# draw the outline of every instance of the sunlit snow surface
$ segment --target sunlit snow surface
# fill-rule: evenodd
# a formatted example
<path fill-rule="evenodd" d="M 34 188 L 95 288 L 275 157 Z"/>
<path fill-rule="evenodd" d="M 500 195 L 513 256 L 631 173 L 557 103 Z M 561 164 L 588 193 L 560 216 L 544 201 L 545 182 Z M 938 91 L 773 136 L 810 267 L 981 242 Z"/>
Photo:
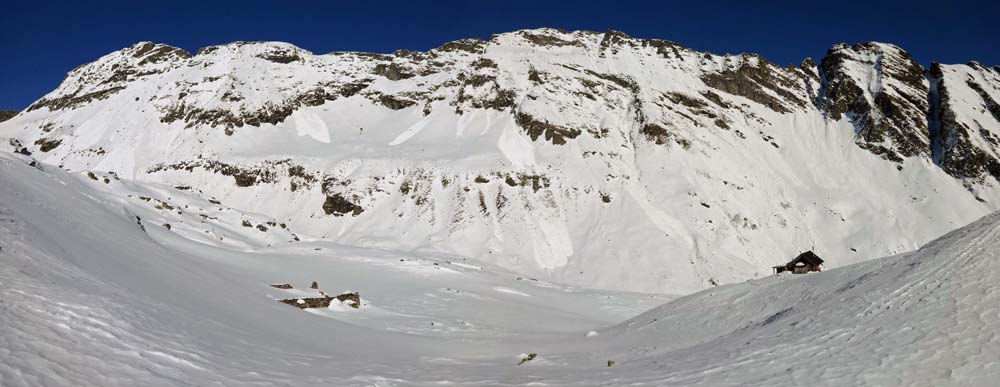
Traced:
<path fill-rule="evenodd" d="M 669 297 L 567 288 L 523 277 L 496 267 L 450 255 L 355 248 L 314 239 L 293 243 L 270 241 L 271 233 L 240 225 L 241 219 L 266 224 L 266 219 L 217 206 L 180 191 L 112 179 L 107 183 L 45 164 L 42 171 L 27 165 L 29 159 L 0 154 L 0 373 L 2 386 L 227 385 L 844 385 L 992 385 L 1000 375 L 1000 270 L 1000 216 L 992 215 L 941 238 L 914 252 L 815 274 L 777 276 L 712 289 L 663 304 Z M 363 299 L 361 310 L 339 306 L 306 312 L 273 301 L 287 293 L 268 284 L 288 282 L 303 291 L 314 279 L 325 292 L 359 291 Z M 163 210 L 138 195 L 169 201 L 174 210 Z M 217 212 L 216 221 L 200 216 L 204 210 Z M 517 366 L 528 353 L 538 356 Z"/>

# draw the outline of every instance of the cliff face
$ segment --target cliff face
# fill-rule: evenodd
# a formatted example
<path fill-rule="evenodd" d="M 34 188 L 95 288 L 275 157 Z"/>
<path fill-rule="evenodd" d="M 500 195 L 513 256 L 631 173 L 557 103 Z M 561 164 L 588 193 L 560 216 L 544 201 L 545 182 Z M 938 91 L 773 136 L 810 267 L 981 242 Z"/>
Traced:
<path fill-rule="evenodd" d="M 0 122 L 2 122 L 10 119 L 17 115 L 19 112 L 15 110 L 0 110 Z"/>
<path fill-rule="evenodd" d="M 854 122 L 858 136 L 857 141 L 858 145 L 889 160 L 898 162 L 907 157 L 924 156 L 931 154 L 928 120 L 929 105 L 928 101 L 929 83 L 924 74 L 924 70 L 908 53 L 893 45 L 878 43 L 865 43 L 851 46 L 839 45 L 832 47 L 823 59 L 821 69 L 826 82 L 820 107 L 835 121 L 847 116 Z"/>
<path fill-rule="evenodd" d="M 1000 163 L 997 158 L 1000 144 L 1000 78 L 1000 70 L 987 68 L 975 62 L 964 65 L 951 65 L 933 64 L 930 72 L 934 85 L 938 103 L 933 112 L 937 128 L 935 160 L 951 175 L 977 182 L 1000 178 Z"/>
<path fill-rule="evenodd" d="M 140 43 L 73 70 L 61 86 L 0 127 L 13 149 L 67 169 L 108 171 L 137 182 L 187 188 L 239 209 L 275 217 L 299 234 L 359 245 L 443 251 L 495 263 L 533 276 L 577 285 L 680 293 L 769 273 L 769 267 L 812 247 L 833 266 L 907 250 L 994 209 L 1000 194 L 996 189 L 996 146 L 986 134 L 1000 130 L 995 113 L 999 75 L 983 66 L 934 66 L 929 76 L 902 48 L 880 43 L 834 46 L 818 66 L 809 59 L 796 67 L 780 67 L 754 54 L 721 56 L 689 49 L 671 41 L 632 38 L 622 33 L 538 29 L 499 34 L 486 41 L 458 40 L 426 52 L 397 51 L 391 54 L 340 52 L 318 55 L 282 42 L 241 42 L 204 48 L 194 55 L 160 44 Z"/>

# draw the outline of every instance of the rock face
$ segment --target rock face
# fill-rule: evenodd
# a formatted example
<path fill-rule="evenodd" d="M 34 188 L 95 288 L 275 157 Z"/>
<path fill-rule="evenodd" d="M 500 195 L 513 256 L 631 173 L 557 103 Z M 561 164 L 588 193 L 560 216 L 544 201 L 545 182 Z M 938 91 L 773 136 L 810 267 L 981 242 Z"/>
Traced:
<path fill-rule="evenodd" d="M 974 62 L 964 65 L 953 65 L 933 64 L 930 72 L 935 89 L 935 107 L 933 113 L 934 124 L 937 128 L 935 160 L 951 175 L 980 182 L 991 178 L 1000 180 L 1000 162 L 997 155 L 1000 150 L 1000 74 L 996 68 L 991 69 Z"/>
<path fill-rule="evenodd" d="M 0 110 L 0 122 L 6 121 L 15 116 L 19 113 L 19 111 L 13 110 Z"/>
<path fill-rule="evenodd" d="M 305 235 L 356 245 L 441 251 L 501 265 L 536 278 L 582 286 L 681 293 L 770 273 L 770 267 L 813 246 L 831 267 L 908 250 L 997 208 L 1000 73 L 978 64 L 934 66 L 928 74 L 900 47 L 879 43 L 834 46 L 818 65 L 806 58 L 799 66 L 780 67 L 755 54 L 720 55 L 692 50 L 670 41 L 633 38 L 624 33 L 535 29 L 451 42 L 426 52 L 398 51 L 391 54 L 340 52 L 317 55 L 284 42 L 240 42 L 203 48 L 195 55 L 161 44 L 139 43 L 74 69 L 58 88 L 0 126 L 7 149 L 74 170 L 113 172 L 122 178 L 188 189 L 214 202 L 277 219 Z"/>
<path fill-rule="evenodd" d="M 327 308 L 335 299 L 341 302 L 346 302 L 348 306 L 355 309 L 359 309 L 361 305 L 359 293 L 357 291 L 352 293 L 346 293 L 336 296 L 310 297 L 306 297 L 286 299 L 280 299 L 279 302 L 302 309 L 317 308 Z"/>
<path fill-rule="evenodd" d="M 823 59 L 820 69 L 825 81 L 821 103 L 824 110 L 833 119 L 838 120 L 847 116 L 855 124 L 858 135 L 858 145 L 891 161 L 902 162 L 904 158 L 931 154 L 931 149 L 927 115 L 929 110 L 929 83 L 924 74 L 924 69 L 909 54 L 898 47 L 888 44 L 870 42 L 856 45 L 837 45 L 831 48 Z"/>

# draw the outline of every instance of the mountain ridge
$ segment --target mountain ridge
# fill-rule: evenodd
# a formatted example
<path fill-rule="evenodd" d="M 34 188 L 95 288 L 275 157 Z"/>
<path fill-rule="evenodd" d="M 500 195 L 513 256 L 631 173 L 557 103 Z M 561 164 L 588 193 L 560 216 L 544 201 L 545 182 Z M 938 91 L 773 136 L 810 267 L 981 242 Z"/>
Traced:
<path fill-rule="evenodd" d="M 195 54 L 144 41 L 75 69 L 62 85 L 0 128 L 14 150 L 69 169 L 114 172 L 122 178 L 192 188 L 242 210 L 268 214 L 301 233 L 364 246 L 438 250 L 473 257 L 533 275 L 573 285 L 679 293 L 764 275 L 770 266 L 814 245 L 833 266 L 905 251 L 995 209 L 1000 196 L 996 181 L 998 118 L 989 107 L 1000 98 L 1000 76 L 995 69 L 943 64 L 930 73 L 897 46 L 877 43 L 834 46 L 819 65 L 807 59 L 799 66 L 780 67 L 755 54 L 719 55 L 689 49 L 666 40 L 632 38 L 625 34 L 537 29 L 494 35 L 489 41 L 458 40 L 425 52 L 397 51 L 392 54 L 341 52 L 317 55 L 286 43 L 234 43 L 203 48 Z"/>

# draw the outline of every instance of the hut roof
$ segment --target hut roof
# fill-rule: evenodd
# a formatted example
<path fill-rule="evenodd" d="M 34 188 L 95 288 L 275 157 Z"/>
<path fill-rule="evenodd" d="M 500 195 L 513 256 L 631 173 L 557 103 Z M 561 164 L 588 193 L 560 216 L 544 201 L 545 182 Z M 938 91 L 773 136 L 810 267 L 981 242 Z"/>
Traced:
<path fill-rule="evenodd" d="M 811 251 L 808 251 L 801 254 L 794 259 L 789 263 L 793 264 L 798 263 L 804 263 L 814 265 L 820 265 L 825 261 L 819 257 Z"/>

